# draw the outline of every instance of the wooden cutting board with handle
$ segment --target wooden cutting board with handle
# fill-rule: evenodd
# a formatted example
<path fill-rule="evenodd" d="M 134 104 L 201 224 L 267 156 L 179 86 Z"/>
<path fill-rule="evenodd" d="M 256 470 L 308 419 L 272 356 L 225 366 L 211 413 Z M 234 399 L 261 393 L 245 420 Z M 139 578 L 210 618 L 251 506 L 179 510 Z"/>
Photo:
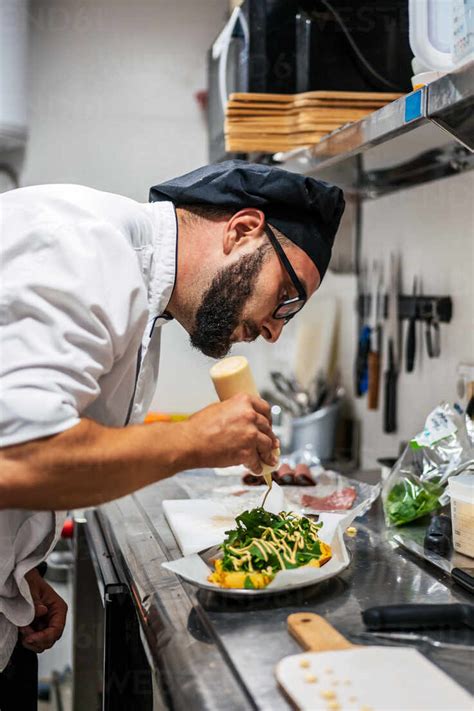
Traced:
<path fill-rule="evenodd" d="M 313 613 L 294 613 L 288 617 L 288 629 L 297 641 L 308 652 L 283 658 L 277 665 L 275 673 L 279 685 L 292 706 L 302 711 L 448 711 L 472 711 L 473 699 L 466 691 L 414 649 L 405 647 L 357 646 L 352 644 L 323 618 Z"/>

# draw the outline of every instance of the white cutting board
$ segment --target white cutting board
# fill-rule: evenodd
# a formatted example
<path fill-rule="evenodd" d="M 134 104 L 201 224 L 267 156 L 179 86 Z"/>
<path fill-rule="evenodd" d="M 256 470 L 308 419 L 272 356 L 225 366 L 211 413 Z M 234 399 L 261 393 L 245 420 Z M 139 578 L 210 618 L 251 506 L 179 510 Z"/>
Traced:
<path fill-rule="evenodd" d="M 312 651 L 287 657 L 280 661 L 275 670 L 277 681 L 294 706 L 301 711 L 395 711 L 472 711 L 474 705 L 471 695 L 457 684 L 416 650 L 409 648 L 375 646 L 359 647 L 351 644 L 322 618 L 311 613 L 296 613 L 288 618 L 289 629 L 302 646 L 325 651 Z"/>
<path fill-rule="evenodd" d="M 470 695 L 414 649 L 370 646 L 329 652 L 313 652 L 286 657 L 276 667 L 276 679 L 296 707 L 302 711 L 328 711 L 332 708 L 342 711 L 424 711 L 472 711 L 474 703 Z M 309 663 L 308 667 L 300 667 L 302 659 Z M 313 676 L 317 678 L 316 682 L 306 681 Z"/>
<path fill-rule="evenodd" d="M 212 546 L 222 543 L 225 538 L 225 532 L 235 527 L 235 519 L 245 508 L 245 504 L 236 497 L 230 497 L 222 501 L 211 499 L 198 499 L 164 500 L 163 505 L 164 514 L 182 552 L 184 556 L 202 551 Z M 285 509 L 283 489 L 274 482 L 265 503 L 265 509 L 273 513 L 278 513 Z M 262 494 L 262 504 L 266 489 Z"/>
<path fill-rule="evenodd" d="M 163 500 L 163 509 L 167 520 L 181 550 L 185 556 L 221 543 L 225 537 L 225 531 L 235 527 L 235 516 L 225 505 L 213 500 L 205 499 L 185 499 L 181 500 Z"/>

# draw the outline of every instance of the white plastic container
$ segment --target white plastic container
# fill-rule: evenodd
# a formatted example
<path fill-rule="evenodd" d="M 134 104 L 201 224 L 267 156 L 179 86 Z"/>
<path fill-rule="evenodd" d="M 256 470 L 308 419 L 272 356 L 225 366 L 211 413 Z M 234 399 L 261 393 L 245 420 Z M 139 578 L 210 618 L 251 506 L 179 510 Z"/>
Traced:
<path fill-rule="evenodd" d="M 409 39 L 411 48 L 415 56 L 414 67 L 415 74 L 426 71 L 448 72 L 463 64 L 474 57 L 474 0 L 409 0 Z"/>
<path fill-rule="evenodd" d="M 428 72 L 423 72 L 413 75 L 411 79 L 413 90 L 416 90 L 442 77 L 446 73 L 442 72 L 432 71 L 426 71 Z"/>
<path fill-rule="evenodd" d="M 455 550 L 463 554 L 474 558 L 474 473 L 465 473 L 449 478 L 448 489 L 451 500 L 451 510 L 453 533 L 453 545 Z"/>

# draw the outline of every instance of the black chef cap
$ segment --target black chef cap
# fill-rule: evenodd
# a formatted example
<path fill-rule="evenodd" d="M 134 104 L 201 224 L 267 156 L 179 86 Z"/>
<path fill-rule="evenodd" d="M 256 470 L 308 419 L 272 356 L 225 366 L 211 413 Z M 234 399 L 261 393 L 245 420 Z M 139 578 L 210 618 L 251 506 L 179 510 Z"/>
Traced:
<path fill-rule="evenodd" d="M 345 205 L 342 189 L 326 182 L 271 166 L 236 160 L 231 160 L 209 165 L 150 188 L 150 201 L 170 200 L 178 207 L 182 205 L 208 205 L 239 210 L 246 207 L 262 209 L 268 222 L 304 251 L 316 265 L 322 281 L 330 260 L 332 247 Z"/>

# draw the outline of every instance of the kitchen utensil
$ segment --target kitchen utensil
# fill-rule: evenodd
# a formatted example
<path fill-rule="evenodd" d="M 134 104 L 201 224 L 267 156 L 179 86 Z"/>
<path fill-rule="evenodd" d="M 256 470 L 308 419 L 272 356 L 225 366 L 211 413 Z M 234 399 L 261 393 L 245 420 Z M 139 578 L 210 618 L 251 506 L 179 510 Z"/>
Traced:
<path fill-rule="evenodd" d="M 341 384 L 341 374 L 339 369 L 335 369 L 330 381 L 324 381 L 320 380 L 314 385 L 312 397 L 311 395 L 310 408 L 311 412 L 315 412 L 321 408 L 332 404 L 337 400 L 343 400 L 345 396 L 345 391 Z"/>
<path fill-rule="evenodd" d="M 466 406 L 465 410 L 467 417 L 474 420 L 474 380 L 466 381 Z"/>
<path fill-rule="evenodd" d="M 367 405 L 369 410 L 377 410 L 379 402 L 380 363 L 380 352 L 371 350 L 368 355 L 368 398 Z"/>
<path fill-rule="evenodd" d="M 433 647 L 437 649 L 447 649 L 460 652 L 474 653 L 474 646 L 470 645 L 451 643 L 433 639 L 427 635 L 410 632 L 385 632 L 369 631 L 364 633 L 351 634 L 351 638 L 360 641 L 372 643 L 378 639 L 387 640 L 395 644 L 408 642 L 424 646 Z"/>
<path fill-rule="evenodd" d="M 399 286 L 399 258 L 392 254 L 390 256 L 390 276 L 388 300 L 388 323 L 387 328 L 388 348 L 387 352 L 388 356 L 387 369 L 385 373 L 384 430 L 387 433 L 394 433 L 397 429 L 397 385 L 399 368 L 400 350 L 399 317 L 398 308 Z"/>
<path fill-rule="evenodd" d="M 432 551 L 442 556 L 446 556 L 450 553 L 452 546 L 452 528 L 451 519 L 447 516 L 442 514 L 432 516 L 431 520 L 426 532 L 424 540 L 424 545 L 425 549 Z"/>
<path fill-rule="evenodd" d="M 414 298 L 412 306 L 412 311 L 408 323 L 406 342 L 406 372 L 413 372 L 416 354 L 416 303 L 415 298 L 417 294 L 417 278 L 415 275 L 413 285 L 413 296 Z"/>
<path fill-rule="evenodd" d="M 380 646 L 354 646 L 323 618 L 312 613 L 304 612 L 290 615 L 288 619 L 289 631 L 308 652 L 287 657 L 278 663 L 275 672 L 278 683 L 295 708 L 305 711 L 327 711 L 331 709 L 376 709 L 380 711 L 403 709 L 414 711 L 443 711 L 454 708 L 458 711 L 472 709 L 472 697 L 416 650 L 411 648 Z"/>
<path fill-rule="evenodd" d="M 309 401 L 310 399 L 308 393 L 303 390 L 295 380 L 278 371 L 272 371 L 270 374 L 273 383 L 279 392 L 285 396 L 286 398 L 294 403 L 300 416 L 307 414 L 309 411 Z"/>
<path fill-rule="evenodd" d="M 438 358 L 441 352 L 440 345 L 440 332 L 439 317 L 437 309 L 437 304 L 435 300 L 433 300 L 431 306 L 431 315 L 427 317 L 425 328 L 426 345 L 428 356 L 431 358 Z"/>
<path fill-rule="evenodd" d="M 381 348 L 381 330 L 382 270 L 382 264 L 374 260 L 372 273 L 371 306 L 370 304 L 371 313 L 370 322 L 371 326 L 370 341 L 370 350 L 368 354 L 368 410 L 374 410 L 378 409 L 379 397 L 380 368 Z"/>
<path fill-rule="evenodd" d="M 368 283 L 367 266 L 365 262 L 361 267 L 358 277 L 357 284 L 359 311 L 358 328 L 357 332 L 356 353 L 354 372 L 355 381 L 354 386 L 356 396 L 360 397 L 367 391 L 368 381 L 368 355 L 370 348 L 370 328 L 367 323 L 369 315 L 368 300 L 367 296 L 368 292 Z"/>
<path fill-rule="evenodd" d="M 454 566 L 449 560 L 431 551 L 425 549 L 407 537 L 400 534 L 395 534 L 392 539 L 400 546 L 412 554 L 433 565 L 440 569 L 446 574 L 451 576 L 453 580 L 474 595 L 474 571 L 470 573 L 468 569 L 458 567 Z"/>
<path fill-rule="evenodd" d="M 327 461 L 333 457 L 337 427 L 341 404 L 340 400 L 336 400 L 332 404 L 322 407 L 316 411 L 302 417 L 294 418 L 292 422 L 291 439 L 291 443 L 290 447 L 291 451 L 302 449 L 307 445 L 313 445 L 314 450 L 319 459 Z"/>
<path fill-rule="evenodd" d="M 417 629 L 427 627 L 447 627 L 454 628 L 466 626 L 474 630 L 474 605 L 452 603 L 454 604 L 410 604 L 379 606 L 366 609 L 361 613 L 365 626 L 371 630 L 398 630 Z"/>
<path fill-rule="evenodd" d="M 316 378 L 310 387 L 311 400 L 310 398 L 310 410 L 313 412 L 318 410 L 323 404 L 326 400 L 328 396 L 329 392 L 329 388 L 325 380 L 321 378 Z"/>
<path fill-rule="evenodd" d="M 276 405 L 289 414 L 295 416 L 299 416 L 300 412 L 299 406 L 292 400 L 283 395 L 281 392 L 275 393 L 274 391 L 266 390 L 262 390 L 261 394 L 262 398 L 266 400 L 272 405 Z"/>

